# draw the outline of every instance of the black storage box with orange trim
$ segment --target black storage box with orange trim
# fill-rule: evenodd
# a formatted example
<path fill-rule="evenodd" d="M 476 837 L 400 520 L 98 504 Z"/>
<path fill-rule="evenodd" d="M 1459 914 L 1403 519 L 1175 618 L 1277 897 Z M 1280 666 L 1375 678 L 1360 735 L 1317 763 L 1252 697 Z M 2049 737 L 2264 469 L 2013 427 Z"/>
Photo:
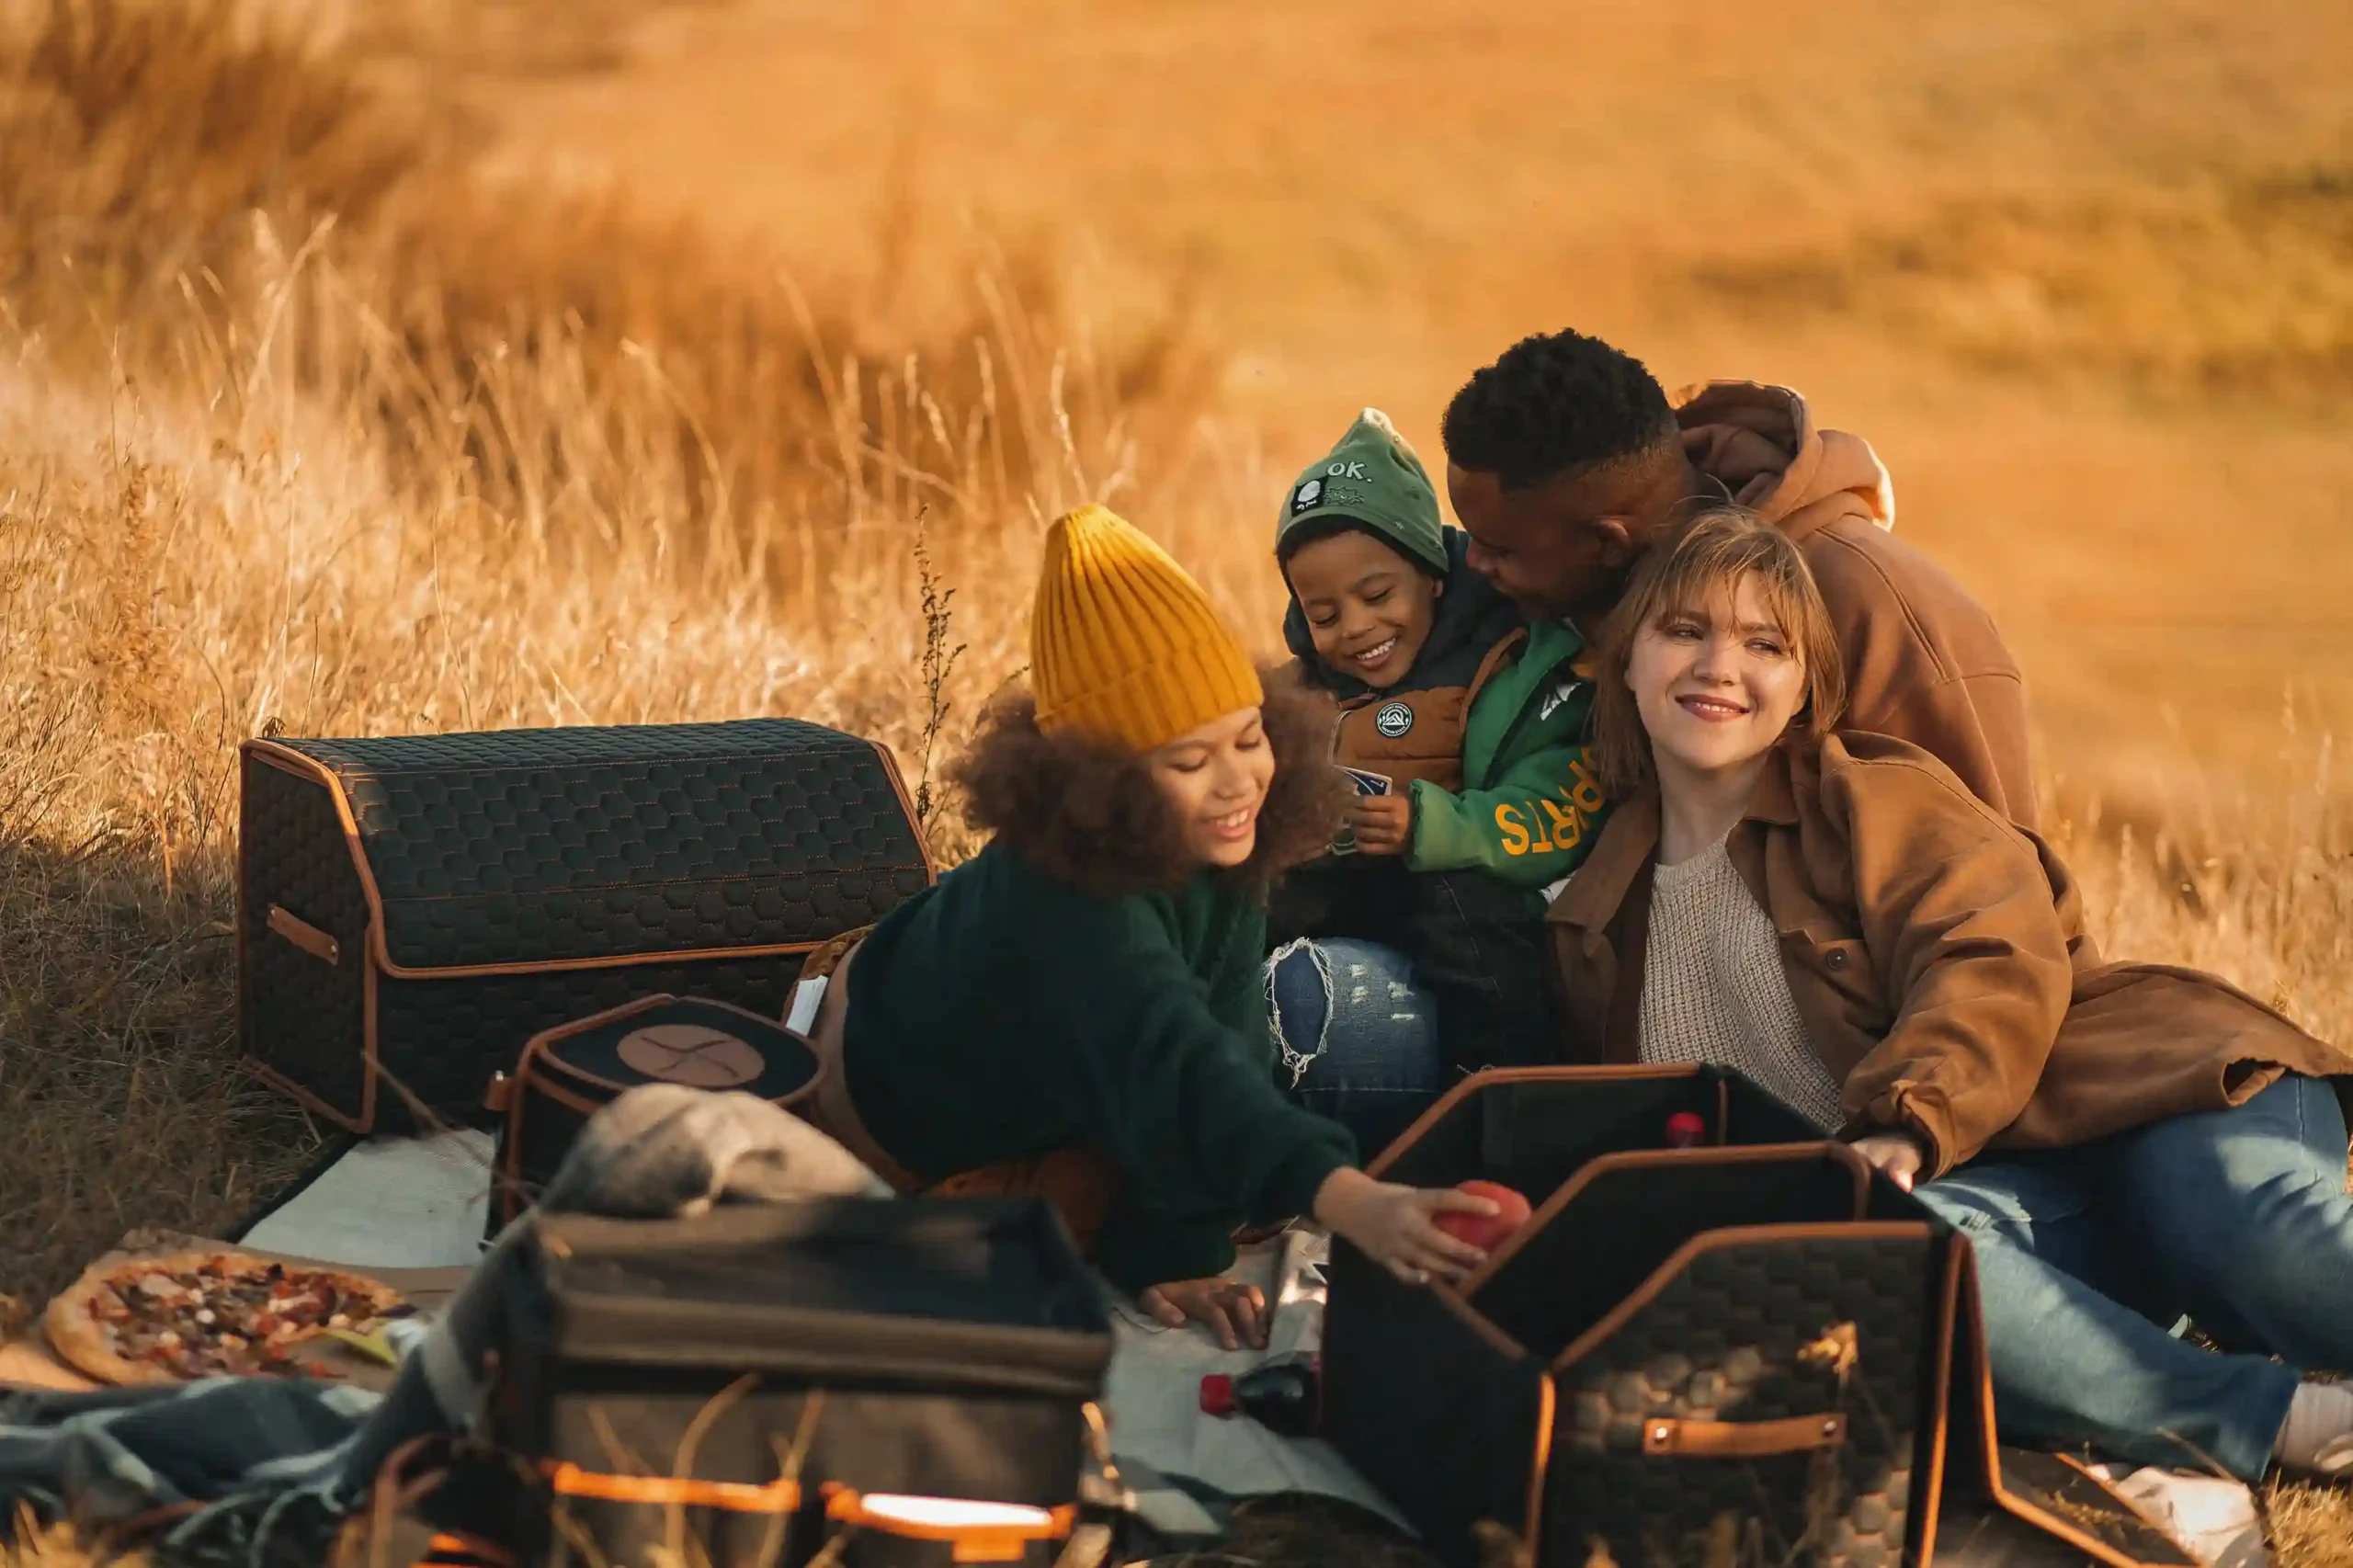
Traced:
<path fill-rule="evenodd" d="M 697 1219 L 652 1222 L 542 1215 L 508 1310 L 505 1352 L 489 1396 L 490 1437 L 539 1477 L 516 1501 L 514 1539 L 525 1561 L 642 1562 L 676 1530 L 691 1540 L 679 1560 L 735 1568 L 805 1562 L 840 1535 L 843 1568 L 945 1568 L 951 1562 L 1054 1563 L 1079 1515 L 1082 1478 L 1102 1433 L 1097 1407 L 1113 1343 L 1100 1292 L 1051 1206 L 1037 1199 L 850 1200 L 720 1209 Z"/>
<path fill-rule="evenodd" d="M 494 1078 L 484 1103 L 502 1121 L 496 1135 L 495 1180 L 488 1207 L 487 1230 L 493 1236 L 538 1197 L 595 1112 L 631 1088 L 655 1083 L 756 1095 L 789 1109 L 813 1095 L 822 1069 L 807 1040 L 776 1020 L 708 999 L 654 995 L 540 1033 L 529 1040 L 513 1070 Z"/>
<path fill-rule="evenodd" d="M 1376 1175 L 1423 1187 L 1495 1180 L 1529 1195 L 1536 1211 L 1461 1287 L 1407 1288 L 1344 1242 L 1335 1242 L 1324 1350 L 1325 1431 L 1347 1459 L 1412 1521 L 1441 1560 L 1466 1567 L 1482 1560 L 1480 1536 L 1508 1530 L 1543 1568 L 1711 1568 L 1733 1562 L 1857 1568 L 2012 1568 L 2050 1563 L 2187 1564 L 2193 1561 L 2085 1469 L 2062 1457 L 1996 1445 L 1970 1249 L 1924 1206 L 1744 1078 L 1707 1067 L 1495 1070 L 1465 1080 L 1373 1164 Z M 1671 1147 L 1668 1121 L 1693 1113 L 1704 1129 L 1697 1147 Z"/>
<path fill-rule="evenodd" d="M 264 1077 L 352 1131 L 404 1131 L 414 1123 L 409 1099 L 453 1119 L 481 1116 L 483 1086 L 539 1031 L 654 994 L 692 994 L 779 1017 L 803 956 L 835 935 L 868 925 L 932 880 L 933 870 L 894 762 L 885 747 L 811 723 L 783 719 L 701 724 L 535 730 L 358 740 L 264 738 L 243 746 L 239 894 L 241 1025 L 246 1058 Z"/>

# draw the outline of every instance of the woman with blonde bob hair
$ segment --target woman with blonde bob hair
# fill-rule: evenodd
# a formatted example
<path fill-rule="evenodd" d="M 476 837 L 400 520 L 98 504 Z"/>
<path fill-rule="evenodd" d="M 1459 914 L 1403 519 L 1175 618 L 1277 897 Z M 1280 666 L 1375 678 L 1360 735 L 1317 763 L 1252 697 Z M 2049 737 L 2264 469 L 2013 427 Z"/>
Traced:
<path fill-rule="evenodd" d="M 2353 1368 L 2353 1201 L 2346 1194 L 2347 1129 L 2340 1096 L 2353 1060 L 2219 979 L 2186 969 L 2102 960 L 2066 870 L 2041 840 L 1996 815 L 1928 752 L 1890 737 L 1839 730 L 1841 657 L 1820 595 L 1796 546 L 1745 511 L 1706 513 L 1640 566 L 1605 636 L 1595 723 L 1608 786 L 1624 803 L 1549 915 L 1569 1033 L 1613 1062 L 1709 1061 L 1741 1071 L 1861 1154 L 1973 1239 L 2003 1421 L 2013 1438 L 2092 1448 L 2137 1463 L 2353 1475 L 2353 1386 L 2305 1381 L 2304 1371 Z M 2185 1312 L 2225 1351 L 2215 1355 L 2167 1332 Z"/>

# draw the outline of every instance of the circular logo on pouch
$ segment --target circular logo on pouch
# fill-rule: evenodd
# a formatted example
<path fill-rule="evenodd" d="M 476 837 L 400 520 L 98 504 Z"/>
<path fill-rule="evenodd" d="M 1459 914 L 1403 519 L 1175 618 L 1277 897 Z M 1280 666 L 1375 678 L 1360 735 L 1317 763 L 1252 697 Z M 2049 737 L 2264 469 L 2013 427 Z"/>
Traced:
<path fill-rule="evenodd" d="M 759 1078 L 766 1063 L 756 1049 L 733 1034 L 701 1024 L 651 1024 L 629 1033 L 620 1041 L 616 1051 L 624 1064 L 649 1078 L 699 1089 L 721 1090 L 738 1086 Z"/>
<path fill-rule="evenodd" d="M 1397 739 L 1408 734 L 1414 724 L 1414 710 L 1406 702 L 1393 700 L 1383 704 L 1376 710 L 1373 722 L 1377 733 L 1387 739 Z"/>

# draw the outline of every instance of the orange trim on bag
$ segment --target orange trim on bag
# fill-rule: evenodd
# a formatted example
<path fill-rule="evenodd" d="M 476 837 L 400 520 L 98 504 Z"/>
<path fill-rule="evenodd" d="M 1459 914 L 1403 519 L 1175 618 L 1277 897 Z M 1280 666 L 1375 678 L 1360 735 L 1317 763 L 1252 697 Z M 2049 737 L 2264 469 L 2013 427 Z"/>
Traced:
<path fill-rule="evenodd" d="M 1540 1375 L 1538 1382 L 1539 1406 L 1529 1479 L 1525 1508 L 1522 1544 L 1531 1562 L 1541 1560 L 1540 1534 L 1558 1406 L 1556 1382 L 1549 1373 Z"/>
<path fill-rule="evenodd" d="M 1938 1298 L 1935 1349 L 1926 1411 L 1932 1424 L 1924 1477 L 1917 1477 L 1916 1562 L 1930 1564 L 1934 1556 L 1945 1493 L 1946 1472 L 1951 1440 L 1951 1416 L 1957 1358 L 1961 1353 L 1962 1271 L 1974 1267 L 1969 1239 L 1956 1229 L 1947 1239 Z"/>
<path fill-rule="evenodd" d="M 430 1537 L 425 1552 L 412 1568 L 507 1568 L 515 1561 L 506 1551 L 490 1542 L 449 1534 L 437 1534 Z"/>
<path fill-rule="evenodd" d="M 904 816 L 914 834 L 919 858 L 924 868 L 927 885 L 936 885 L 939 873 L 912 798 L 905 785 L 892 751 L 880 741 L 864 738 L 876 753 L 902 808 Z"/>
<path fill-rule="evenodd" d="M 799 1510 L 802 1497 L 799 1482 L 786 1477 L 766 1483 L 725 1483 L 681 1477 L 635 1476 L 590 1471 L 568 1461 L 555 1464 L 549 1472 L 550 1486 L 558 1495 L 633 1504 L 712 1507 L 740 1513 L 789 1514 Z"/>
<path fill-rule="evenodd" d="M 980 1503 L 968 1500 L 862 1494 L 835 1482 L 824 1486 L 826 1517 L 834 1523 L 873 1529 L 900 1539 L 949 1543 L 955 1563 L 1018 1562 L 1032 1543 L 1067 1539 L 1075 1524 L 1075 1505 L 1064 1505 L 1050 1509 L 1020 1505 Z M 960 1522 L 915 1517 L 915 1510 L 895 1508 L 892 1505 L 921 1505 L 987 1508 L 1033 1515 L 1035 1518 Z"/>

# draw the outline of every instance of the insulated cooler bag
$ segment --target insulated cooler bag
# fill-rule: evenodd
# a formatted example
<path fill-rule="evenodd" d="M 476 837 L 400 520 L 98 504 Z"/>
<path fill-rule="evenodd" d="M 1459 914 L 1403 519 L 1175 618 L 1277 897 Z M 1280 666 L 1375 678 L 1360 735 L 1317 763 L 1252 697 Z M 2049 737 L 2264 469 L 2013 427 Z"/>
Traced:
<path fill-rule="evenodd" d="M 1535 1212 L 1461 1287 L 1407 1288 L 1344 1241 L 1334 1243 L 1324 1348 L 1325 1431 L 1346 1457 L 1407 1517 L 1442 1560 L 1471 1568 L 1482 1536 L 1507 1530 L 1540 1568 L 1962 1568 L 2077 1563 L 2184 1568 L 2194 1561 L 2094 1476 L 2064 1457 L 1997 1445 L 1971 1250 L 1924 1206 L 1745 1079 L 1710 1067 L 1492 1070 L 1462 1081 L 1369 1168 L 1384 1178 L 1428 1187 L 1489 1178 L 1529 1195 Z M 1668 1119 L 1688 1111 L 1703 1120 L 1698 1147 L 1669 1147 Z"/>
<path fill-rule="evenodd" d="M 775 1021 L 722 1003 L 657 994 L 541 1033 L 529 1040 L 512 1073 L 495 1076 L 483 1103 L 501 1118 L 486 1231 L 493 1236 L 538 1198 L 588 1121 L 601 1107 L 642 1084 L 667 1083 L 705 1090 L 749 1093 L 790 1109 L 814 1093 L 822 1069 L 806 1039 Z"/>
<path fill-rule="evenodd" d="M 654 994 L 690 994 L 780 1017 L 801 957 L 836 934 L 870 924 L 935 875 L 892 757 L 881 745 L 803 722 L 780 719 L 665 726 L 568 728 L 358 740 L 259 738 L 242 746 L 239 903 L 240 1008 L 244 1051 L 256 1072 L 321 1114 L 356 1131 L 411 1130 L 415 1108 L 457 1119 L 481 1115 L 483 1085 L 539 1032 Z"/>
<path fill-rule="evenodd" d="M 514 1499 L 511 1538 L 525 1562 L 708 1562 L 714 1568 L 801 1564 L 832 1545 L 843 1568 L 946 1568 L 951 1563 L 1052 1564 L 1076 1522 L 1113 1338 L 1098 1290 L 1050 1206 L 1032 1199 L 849 1200 L 722 1208 L 696 1219 L 652 1222 L 542 1215 L 508 1310 L 505 1352 L 489 1396 L 489 1436 L 529 1479 Z"/>

